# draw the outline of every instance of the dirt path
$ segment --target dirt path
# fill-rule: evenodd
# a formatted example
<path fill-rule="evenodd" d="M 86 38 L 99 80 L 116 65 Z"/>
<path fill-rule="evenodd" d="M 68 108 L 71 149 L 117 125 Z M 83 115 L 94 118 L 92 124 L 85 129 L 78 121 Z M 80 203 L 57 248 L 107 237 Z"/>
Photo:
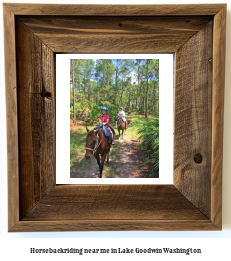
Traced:
<path fill-rule="evenodd" d="M 116 142 L 121 144 L 120 153 L 119 153 L 117 161 L 117 165 L 115 169 L 115 178 L 142 178 L 143 176 L 141 172 L 141 168 L 139 166 L 140 161 L 139 154 L 137 154 L 137 147 L 138 141 L 133 139 L 133 140 L 126 139 L 126 135 L 123 140 L 118 141 Z"/>
<path fill-rule="evenodd" d="M 145 161 L 143 156 L 144 152 L 137 149 L 138 140 L 134 139 L 127 139 L 125 134 L 124 139 L 116 140 L 116 145 L 112 146 L 108 163 L 105 161 L 102 178 L 142 178 L 150 176 L 150 167 L 149 163 Z M 89 161 L 84 158 L 79 160 L 80 166 L 77 168 L 71 167 L 71 177 L 82 178 L 98 178 L 99 170 L 96 160 L 92 155 Z M 158 173 L 153 173 L 153 177 L 158 178 Z"/>
<path fill-rule="evenodd" d="M 102 176 L 104 178 L 159 178 L 159 172 L 154 170 L 154 160 L 148 152 L 140 149 L 138 140 L 134 134 L 134 127 L 132 124 L 132 119 L 130 124 L 127 130 L 127 134 L 123 135 L 125 136 L 119 140 L 118 132 L 116 129 L 115 145 L 111 147 L 108 164 L 105 160 Z M 99 168 L 96 160 L 92 154 L 90 159 L 86 160 L 84 156 L 85 154 L 85 145 L 86 133 L 85 126 L 76 126 L 70 128 L 71 132 L 74 136 L 72 138 L 72 143 L 76 145 L 76 146 L 72 151 L 73 154 L 77 154 L 71 156 L 71 163 L 70 174 L 71 178 L 98 178 Z"/>
<path fill-rule="evenodd" d="M 139 166 L 138 166 L 140 161 L 138 156 L 136 147 L 137 143 L 137 140 L 129 140 L 123 139 L 125 140 L 116 141 L 116 144 L 113 148 L 112 146 L 109 158 L 109 163 L 105 162 L 104 167 L 102 178 L 138 178 L 142 177 Z M 78 173 L 78 177 L 87 178 L 98 178 L 99 170 L 98 165 L 95 158 L 91 156 L 90 160 L 86 161 L 85 159 L 80 160 L 80 162 L 87 162 L 79 168 L 71 168 L 72 176 Z"/>

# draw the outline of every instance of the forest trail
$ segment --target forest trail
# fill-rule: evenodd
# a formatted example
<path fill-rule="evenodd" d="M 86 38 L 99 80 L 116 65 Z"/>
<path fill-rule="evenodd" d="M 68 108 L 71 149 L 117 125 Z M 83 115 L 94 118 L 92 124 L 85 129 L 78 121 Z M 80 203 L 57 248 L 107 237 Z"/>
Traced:
<path fill-rule="evenodd" d="M 103 177 L 122 178 L 143 178 L 142 169 L 139 165 L 141 163 L 140 156 L 137 152 L 138 139 L 130 139 L 126 138 L 126 134 L 125 133 L 124 138 L 125 139 L 116 140 L 116 145 L 112 147 L 111 151 L 112 157 L 111 162 L 109 159 L 109 163 L 105 163 L 105 172 L 103 173 Z"/>
<path fill-rule="evenodd" d="M 118 140 L 117 139 L 116 144 L 120 143 L 121 144 L 120 149 L 120 153 L 117 155 L 115 171 L 115 178 L 142 178 L 143 176 L 141 172 L 141 168 L 139 167 L 140 161 L 138 153 L 137 155 L 137 150 L 138 140 L 134 139 L 127 139 L 125 134 L 123 139 Z"/>
<path fill-rule="evenodd" d="M 109 163 L 105 162 L 103 171 L 102 178 L 142 178 L 143 174 L 141 173 L 141 169 L 139 166 L 140 161 L 136 146 L 138 142 L 137 140 L 131 140 L 124 138 L 124 140 L 116 140 L 116 144 L 111 149 L 109 159 Z M 72 175 L 79 173 L 81 175 L 78 177 L 87 178 L 98 178 L 99 170 L 96 160 L 92 154 L 91 159 L 87 161 L 83 158 L 82 161 L 86 161 L 86 165 L 79 169 L 75 168 L 71 168 Z"/>
<path fill-rule="evenodd" d="M 96 160 L 93 156 L 88 160 L 85 159 L 86 147 L 86 125 L 90 131 L 99 123 L 100 116 L 102 116 L 102 106 L 107 107 L 107 114 L 110 118 L 109 123 L 115 127 L 115 121 L 118 117 L 118 113 L 122 106 L 127 120 L 131 120 L 132 126 L 129 126 L 127 133 L 121 141 L 118 141 L 118 130 L 115 139 L 116 145 L 111 147 L 109 163 L 104 163 L 103 178 L 156 178 L 160 175 L 158 170 L 159 162 L 159 119 L 154 123 L 155 119 L 159 114 L 159 59 L 95 59 L 71 59 L 70 62 L 70 150 L 70 178 L 97 178 L 99 169 Z"/>
<path fill-rule="evenodd" d="M 159 174 L 156 172 L 152 171 L 150 167 L 153 163 L 148 160 L 148 155 L 145 155 L 143 151 L 138 148 L 139 143 L 138 139 L 131 135 L 132 128 L 128 128 L 126 133 L 123 138 L 119 138 L 118 132 L 116 129 L 115 144 L 111 149 L 108 164 L 105 160 L 104 169 L 102 174 L 102 178 L 142 178 L 149 177 L 158 178 Z M 87 161 L 84 156 L 85 154 L 85 141 L 86 135 L 85 131 L 82 135 L 82 141 L 81 146 L 83 147 L 81 152 L 79 156 L 76 156 L 71 165 L 70 172 L 72 178 L 98 178 L 99 168 L 96 160 L 92 154 L 91 158 Z M 84 131 L 84 127 L 73 127 L 71 132 L 76 133 L 81 130 Z M 77 137 L 81 138 L 80 133 Z M 80 146 L 77 147 L 80 148 Z"/>

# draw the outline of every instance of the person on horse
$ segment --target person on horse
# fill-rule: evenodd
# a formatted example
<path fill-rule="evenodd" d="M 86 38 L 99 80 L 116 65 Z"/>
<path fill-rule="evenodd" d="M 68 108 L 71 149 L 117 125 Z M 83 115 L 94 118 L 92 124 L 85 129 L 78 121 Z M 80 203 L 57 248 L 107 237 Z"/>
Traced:
<path fill-rule="evenodd" d="M 100 125 L 97 125 L 95 128 L 95 129 L 103 127 L 104 128 L 104 132 L 106 137 L 109 137 L 109 142 L 113 145 L 115 145 L 114 138 L 114 133 L 115 133 L 113 129 L 111 127 L 109 123 L 109 119 L 110 119 L 109 115 L 107 113 L 107 108 L 108 107 L 104 106 L 101 108 L 102 114 L 100 117 L 99 121 Z"/>
<path fill-rule="evenodd" d="M 127 129 L 127 122 L 125 116 L 125 112 L 123 111 L 123 107 L 121 107 L 119 112 L 118 113 L 119 118 L 122 119 L 125 124 L 125 128 Z"/>

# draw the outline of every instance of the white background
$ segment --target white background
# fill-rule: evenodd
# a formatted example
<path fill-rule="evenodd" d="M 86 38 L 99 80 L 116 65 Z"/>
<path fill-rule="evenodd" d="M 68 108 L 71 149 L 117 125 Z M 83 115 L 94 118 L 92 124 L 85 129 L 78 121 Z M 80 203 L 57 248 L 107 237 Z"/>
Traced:
<path fill-rule="evenodd" d="M 58 54 L 56 57 L 56 136 L 56 184 L 173 184 L 173 54 L 136 54 L 138 55 L 130 54 L 112 54 L 106 55 L 100 54 L 77 54 Z M 159 59 L 159 92 L 160 99 L 159 114 L 159 130 L 160 134 L 159 141 L 160 150 L 159 154 L 160 162 L 159 178 L 137 178 L 111 179 L 81 178 L 70 178 L 70 130 L 69 126 L 70 104 L 70 59 Z M 64 85 L 66 92 L 63 91 Z"/>
<path fill-rule="evenodd" d="M 197 231 L 191 232 L 187 231 L 177 232 L 134 231 L 114 232 L 73 232 L 69 233 L 65 232 L 49 233 L 7 233 L 7 195 L 6 134 L 5 100 L 3 48 L 2 1 L 1 2 L 0 11 L 1 15 L 0 23 L 0 236 L 1 240 L 0 245 L 0 256 L 2 260 L 10 260 L 14 258 L 17 260 L 46 260 L 50 259 L 54 256 L 44 255 L 35 255 L 31 256 L 29 253 L 29 247 L 82 247 L 86 248 L 107 247 L 163 247 L 188 247 L 201 248 L 203 253 L 199 256 L 172 255 L 170 256 L 148 256 L 141 255 L 137 257 L 147 260 L 168 260 L 169 257 L 173 260 L 231 260 L 230 250 L 231 238 L 231 210 L 230 206 L 231 192 L 231 159 L 231 122 L 230 118 L 231 104 L 231 76 L 230 72 L 231 64 L 231 1 L 215 0 L 207 0 L 202 1 L 188 0 L 177 1 L 163 0 L 159 1 L 155 0 L 151 1 L 144 0 L 140 1 L 132 0 L 110 1 L 111 4 L 165 4 L 228 3 L 227 23 L 226 62 L 226 75 L 225 108 L 224 142 L 223 173 L 223 231 L 209 231 L 205 232 Z M 109 1 L 91 1 L 87 0 L 83 1 L 58 0 L 52 1 L 48 1 L 40 0 L 39 3 L 92 4 L 108 4 Z M 122 254 L 119 256 L 81 256 L 81 260 L 94 260 L 117 259 L 127 259 L 130 257 Z M 62 260 L 67 257 L 71 260 L 78 260 L 79 256 L 56 255 L 55 260 Z M 19 2 L 29 3 L 34 1 L 21 1 Z M 13 2 L 5 0 L 4 2 Z"/>

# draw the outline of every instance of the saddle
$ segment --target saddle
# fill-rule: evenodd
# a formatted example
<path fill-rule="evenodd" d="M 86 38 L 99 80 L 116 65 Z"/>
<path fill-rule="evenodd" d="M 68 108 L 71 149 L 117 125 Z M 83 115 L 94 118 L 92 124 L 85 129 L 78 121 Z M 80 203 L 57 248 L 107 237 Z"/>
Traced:
<path fill-rule="evenodd" d="M 112 144 L 112 140 L 111 136 L 106 136 L 105 131 L 103 131 L 104 136 L 106 137 L 109 145 Z M 109 124 L 109 127 L 112 131 L 114 135 L 115 133 L 114 128 Z M 101 126 L 97 127 L 99 128 L 93 128 L 96 129 L 103 129 L 103 125 Z"/>
<path fill-rule="evenodd" d="M 114 128 L 110 123 L 109 126 L 111 129 L 113 133 L 114 135 L 115 133 L 115 132 Z"/>

